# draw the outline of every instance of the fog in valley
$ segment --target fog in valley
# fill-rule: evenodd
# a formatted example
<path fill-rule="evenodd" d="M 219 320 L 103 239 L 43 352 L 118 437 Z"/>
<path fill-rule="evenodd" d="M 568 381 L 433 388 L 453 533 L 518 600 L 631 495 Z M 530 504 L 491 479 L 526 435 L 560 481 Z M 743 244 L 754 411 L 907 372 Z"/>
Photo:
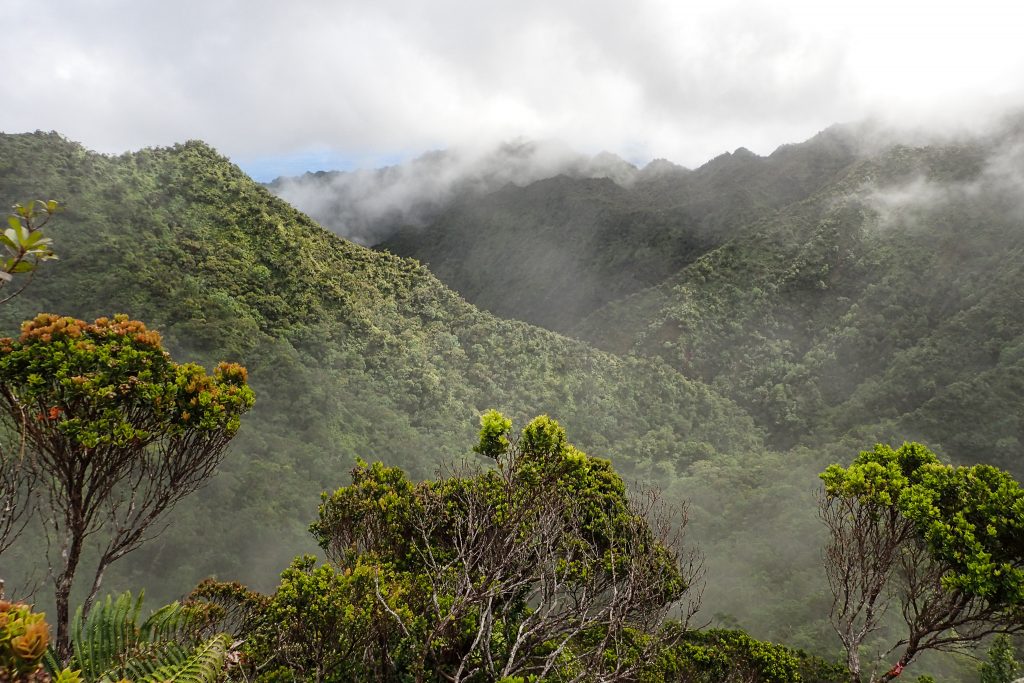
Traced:
<path fill-rule="evenodd" d="M 436 218 L 449 203 L 463 196 L 479 196 L 511 184 L 523 186 L 538 180 L 563 174 L 575 177 L 610 178 L 622 185 L 630 184 L 638 172 L 634 166 L 610 153 L 587 156 L 577 153 L 560 143 L 519 141 L 484 150 L 458 149 L 429 152 L 403 164 L 377 169 L 365 169 L 349 172 L 321 172 L 274 179 L 268 186 L 272 191 L 340 236 L 371 247 L 391 236 L 398 227 L 422 227 Z"/>

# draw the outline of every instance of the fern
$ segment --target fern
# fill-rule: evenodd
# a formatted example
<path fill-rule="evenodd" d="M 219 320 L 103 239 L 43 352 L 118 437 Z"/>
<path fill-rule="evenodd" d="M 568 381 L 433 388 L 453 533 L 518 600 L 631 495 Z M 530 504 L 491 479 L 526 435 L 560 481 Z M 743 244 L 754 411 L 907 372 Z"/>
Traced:
<path fill-rule="evenodd" d="M 133 598 L 129 591 L 116 596 L 108 596 L 102 603 L 97 604 L 84 619 L 81 608 L 77 610 L 71 626 L 71 636 L 73 655 L 70 665 L 81 670 L 81 680 L 90 683 L 113 683 L 124 679 L 142 681 L 159 674 L 165 681 L 167 672 L 195 670 L 197 655 L 206 654 L 199 662 L 214 662 L 216 652 L 220 651 L 218 667 L 222 667 L 226 648 L 219 645 L 220 635 L 195 647 L 189 632 L 194 627 L 192 613 L 177 602 L 161 607 L 139 625 L 143 595 Z M 56 665 L 48 660 L 47 666 Z M 230 642 L 229 635 L 222 638 Z"/>
<path fill-rule="evenodd" d="M 136 679 L 136 683 L 215 683 L 224 667 L 231 644 L 231 638 L 226 634 L 221 634 L 211 638 L 198 647 L 188 659 L 181 664 L 164 666 L 142 678 Z"/>
<path fill-rule="evenodd" d="M 92 609 L 87 617 L 83 618 L 81 607 L 77 610 L 71 626 L 71 637 L 73 653 L 72 665 L 80 668 L 84 679 L 90 681 L 97 680 L 120 663 L 131 648 L 138 644 L 137 623 L 143 599 L 142 593 L 134 601 L 129 591 L 115 597 L 110 596 Z"/>

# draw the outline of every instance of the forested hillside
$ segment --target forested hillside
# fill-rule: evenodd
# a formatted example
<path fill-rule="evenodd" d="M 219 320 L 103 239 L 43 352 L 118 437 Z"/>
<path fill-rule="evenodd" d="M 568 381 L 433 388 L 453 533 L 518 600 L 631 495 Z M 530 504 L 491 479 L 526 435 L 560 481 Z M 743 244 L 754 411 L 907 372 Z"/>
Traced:
<path fill-rule="evenodd" d="M 839 461 L 869 443 L 921 440 L 955 463 L 990 463 L 1024 475 L 1024 269 L 1024 209 L 1020 127 L 1011 121 L 995 133 L 958 139 L 906 138 L 867 126 L 830 129 L 804 144 L 784 147 L 764 158 L 742 151 L 719 158 L 694 171 L 655 165 L 629 189 L 602 181 L 557 178 L 459 203 L 426 230 L 405 230 L 382 247 L 423 258 L 468 299 L 513 317 L 540 320 L 615 353 L 663 359 L 688 378 L 703 381 L 748 409 L 772 450 L 750 459 L 704 461 L 678 477 L 650 471 L 676 497 L 694 501 L 696 525 L 717 569 L 708 602 L 760 635 L 817 648 L 828 643 L 818 545 L 808 541 L 820 530 L 813 516 L 814 467 Z M 608 302 L 580 321 L 580 315 L 601 298 Z M 623 296 L 646 279 L 659 284 Z M 650 216 L 677 216 L 657 227 Z"/>
<path fill-rule="evenodd" d="M 664 162 L 654 162 L 626 180 L 576 178 L 564 174 L 521 187 L 511 184 L 486 196 L 462 196 L 426 226 L 406 227 L 379 243 L 378 248 L 422 259 L 439 278 L 476 305 L 499 314 L 564 332 L 600 306 L 659 283 L 732 237 L 743 226 L 813 193 L 843 171 L 855 158 L 858 140 L 850 129 L 835 127 L 802 144 L 784 146 L 768 157 L 759 157 L 744 149 L 725 154 L 692 171 Z"/>
<path fill-rule="evenodd" d="M 662 358 L 688 378 L 706 382 L 747 409 L 776 449 L 918 438 L 959 462 L 991 462 L 1022 474 L 1023 317 L 1022 140 L 1019 123 L 1010 118 L 994 133 L 942 139 L 902 134 L 868 125 L 834 127 L 801 144 L 784 146 L 765 158 L 741 149 L 691 171 L 656 161 L 627 183 L 559 177 L 457 201 L 429 227 L 404 229 L 379 247 L 421 259 L 443 280 L 471 301 L 505 316 L 533 321 L 617 353 Z"/>
<path fill-rule="evenodd" d="M 401 467 L 415 479 L 430 478 L 440 466 L 468 458 L 479 412 L 497 406 L 519 423 L 545 412 L 571 427 L 575 442 L 592 455 L 609 457 L 626 479 L 655 484 L 671 504 L 690 500 L 690 543 L 700 543 L 709 567 L 704 618 L 831 657 L 839 652 L 827 621 L 829 604 L 820 562 L 824 531 L 815 517 L 816 473 L 876 441 L 922 440 L 954 462 L 993 462 L 1021 475 L 1024 291 L 1020 145 L 1013 130 L 989 139 L 925 146 L 875 145 L 840 127 L 764 158 L 739 150 L 691 171 L 658 162 L 626 181 L 562 177 L 454 198 L 430 227 L 399 231 L 387 244 L 435 261 L 444 278 L 467 289 L 456 293 L 416 261 L 344 242 L 271 194 L 202 142 L 109 158 L 52 134 L 0 136 L 0 199 L 54 198 L 66 208 L 48 228 L 61 261 L 44 264 L 29 289 L 0 309 L 7 335 L 40 310 L 89 318 L 123 311 L 161 331 L 175 359 L 245 364 L 257 397 L 217 479 L 176 512 L 165 536 L 115 565 L 110 588 L 145 587 L 156 600 L 177 596 L 209 573 L 267 589 L 296 553 L 313 549 L 307 530 L 319 493 L 344 483 L 357 456 Z M 576 338 L 483 312 L 459 295 L 513 318 L 536 320 Z"/>
<path fill-rule="evenodd" d="M 605 307 L 578 326 L 577 335 L 610 349 L 664 358 L 689 377 L 702 379 L 747 407 L 778 446 L 922 439 L 959 462 L 988 462 L 1023 474 L 1024 396 L 1024 204 L 1021 200 L 1021 138 L 1012 129 L 993 139 L 920 147 L 894 146 L 855 164 L 839 182 L 832 183 L 805 200 L 745 227 L 739 235 L 656 287 Z"/>
<path fill-rule="evenodd" d="M 210 573 L 266 587 L 297 551 L 311 548 L 306 530 L 320 492 L 342 484 L 357 455 L 401 466 L 417 478 L 431 475 L 440 464 L 466 458 L 480 411 L 498 406 L 519 420 L 545 412 L 573 426 L 580 444 L 593 454 L 607 454 L 628 477 L 661 462 L 673 473 L 698 460 L 757 451 L 762 437 L 744 411 L 700 383 L 687 380 L 661 361 L 617 358 L 579 342 L 520 323 L 500 320 L 467 304 L 414 261 L 374 252 L 333 236 L 258 185 L 207 146 L 197 142 L 114 157 L 97 155 L 54 134 L 0 136 L 0 199 L 8 204 L 31 197 L 55 198 L 66 208 L 50 230 L 61 261 L 47 264 L 26 292 L 0 309 L 3 328 L 13 335 L 19 322 L 42 310 L 88 318 L 122 311 L 161 330 L 175 358 L 211 364 L 224 359 L 246 364 L 257 399 L 219 477 L 190 504 L 177 510 L 174 523 L 160 543 L 128 558 L 120 567 L 122 580 L 147 588 L 156 598 L 177 595 Z"/>

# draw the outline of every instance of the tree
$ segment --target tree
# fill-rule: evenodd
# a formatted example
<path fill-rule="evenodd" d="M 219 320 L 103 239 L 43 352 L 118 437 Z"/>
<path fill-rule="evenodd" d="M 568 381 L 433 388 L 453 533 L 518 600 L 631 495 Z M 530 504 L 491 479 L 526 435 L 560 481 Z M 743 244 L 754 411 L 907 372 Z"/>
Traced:
<path fill-rule="evenodd" d="M 334 565 L 317 568 L 307 558 L 289 568 L 265 612 L 267 618 L 251 646 L 252 661 L 272 671 L 273 660 L 306 680 L 393 680 L 405 675 L 415 681 L 453 681 L 514 679 L 623 680 L 639 671 L 663 644 L 668 631 L 661 628 L 667 612 L 689 596 L 683 615 L 692 615 L 700 591 L 694 586 L 702 570 L 699 555 L 681 550 L 685 515 L 671 516 L 653 493 L 634 501 L 608 461 L 587 456 L 567 442 L 563 428 L 546 416 L 536 418 L 514 439 L 510 421 L 494 411 L 484 414 L 478 452 L 494 460 L 494 468 L 466 467 L 416 485 L 398 468 L 360 462 L 352 472 L 352 483 L 325 497 L 312 531 Z"/>
<path fill-rule="evenodd" d="M 161 346 L 160 334 L 122 315 L 89 323 L 68 317 L 43 314 L 23 324 L 20 340 L 0 339 L 0 411 L 23 426 L 31 463 L 39 475 L 45 503 L 39 507 L 47 529 L 60 547 L 58 554 L 49 556 L 57 608 L 57 649 L 62 657 L 68 657 L 69 600 L 86 542 L 95 537 L 99 553 L 82 611 L 87 616 L 109 565 L 142 544 L 165 512 L 175 503 L 204 484 L 214 472 L 254 398 L 241 365 L 221 363 L 211 376 L 197 364 L 175 364 Z"/>
<path fill-rule="evenodd" d="M 883 444 L 861 454 L 846 468 L 833 464 L 821 475 L 826 487 L 820 502 L 820 515 L 832 535 L 825 556 L 826 572 L 834 597 L 830 618 L 846 650 L 851 681 L 859 683 L 864 675 L 860 652 L 868 635 L 880 629 L 887 609 L 897 600 L 905 630 L 885 655 L 898 652 L 896 663 L 882 674 L 872 669 L 869 680 L 885 682 L 895 678 L 925 650 L 951 650 L 975 643 L 988 634 L 1017 632 L 1024 628 L 1024 493 L 1012 476 L 991 466 L 953 467 L 942 464 L 934 454 L 920 444 L 908 443 L 895 450 Z"/>

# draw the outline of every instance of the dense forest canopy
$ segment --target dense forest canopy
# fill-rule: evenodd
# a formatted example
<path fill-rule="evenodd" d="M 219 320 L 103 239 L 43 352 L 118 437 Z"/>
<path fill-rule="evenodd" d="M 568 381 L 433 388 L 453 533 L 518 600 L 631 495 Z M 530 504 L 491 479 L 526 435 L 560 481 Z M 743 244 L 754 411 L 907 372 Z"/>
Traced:
<path fill-rule="evenodd" d="M 0 309 L 0 323 L 12 336 L 20 322 L 42 311 L 88 319 L 123 312 L 158 329 L 172 354 L 211 367 L 221 359 L 244 364 L 259 400 L 240 428 L 217 478 L 175 512 L 161 542 L 144 546 L 110 569 L 110 589 L 145 587 L 156 605 L 181 595 L 205 576 L 242 581 L 267 594 L 291 581 L 300 591 L 325 581 L 342 593 L 361 588 L 304 560 L 278 579 L 293 557 L 316 548 L 306 531 L 319 493 L 352 484 L 349 473 L 358 456 L 399 468 L 410 483 L 438 479 L 439 467 L 483 467 L 489 461 L 469 448 L 478 414 L 495 406 L 519 423 L 545 413 L 569 426 L 582 450 L 605 457 L 624 480 L 657 485 L 667 501 L 690 501 L 689 539 L 703 549 L 709 573 L 704 612 L 712 622 L 835 658 L 841 651 L 829 624 L 829 594 L 820 559 L 827 533 L 815 517 L 816 473 L 873 443 L 919 440 L 953 463 L 991 463 L 1021 477 L 1024 424 L 1024 207 L 1020 200 L 1020 126 L 1009 125 L 989 136 L 909 145 L 880 140 L 872 127 L 839 127 L 763 158 L 741 149 L 693 171 L 660 165 L 632 173 L 615 163 L 564 175 L 493 188 L 485 182 L 443 198 L 418 225 L 395 224 L 379 252 L 339 239 L 282 201 L 200 141 L 113 157 L 96 154 L 55 134 L 0 135 L 0 200 L 10 204 L 42 195 L 66 208 L 46 229 L 61 260 L 44 264 L 31 286 Z M 725 631 L 673 642 L 751 655 L 758 646 Z M 5 574 L 30 576 L 40 543 L 5 553 Z M 974 665 L 956 659 L 926 660 L 917 665 L 968 678 Z M 812 665 L 773 650 L 790 674 Z M 233 604 L 252 607 L 263 598 L 236 591 Z M 221 653 L 213 632 L 195 644 Z"/>
<path fill-rule="evenodd" d="M 743 411 L 702 384 L 685 379 L 661 361 L 617 357 L 553 333 L 479 312 L 437 281 L 421 265 L 339 240 L 270 194 L 201 142 L 117 157 L 99 156 L 53 134 L 0 137 L 0 189 L 9 204 L 46 186 L 66 209 L 49 233 L 60 246 L 60 260 L 0 312 L 8 330 L 42 310 L 89 319 L 122 311 L 159 329 L 172 353 L 210 366 L 223 359 L 244 363 L 260 400 L 218 477 L 164 538 L 164 551 L 134 562 L 135 581 L 169 597 L 208 574 L 221 574 L 265 586 L 297 551 L 312 550 L 303 531 L 313 512 L 310 500 L 342 482 L 356 456 L 388 458 L 419 478 L 430 476 L 440 464 L 465 458 L 477 414 L 496 405 L 520 421 L 542 411 L 578 427 L 583 448 L 611 453 L 644 453 L 675 468 L 720 454 L 754 452 L 760 445 L 760 433 Z M 616 460 L 628 477 L 641 460 L 625 454 Z M 163 563 L 163 553 L 180 553 L 182 563 Z"/>

